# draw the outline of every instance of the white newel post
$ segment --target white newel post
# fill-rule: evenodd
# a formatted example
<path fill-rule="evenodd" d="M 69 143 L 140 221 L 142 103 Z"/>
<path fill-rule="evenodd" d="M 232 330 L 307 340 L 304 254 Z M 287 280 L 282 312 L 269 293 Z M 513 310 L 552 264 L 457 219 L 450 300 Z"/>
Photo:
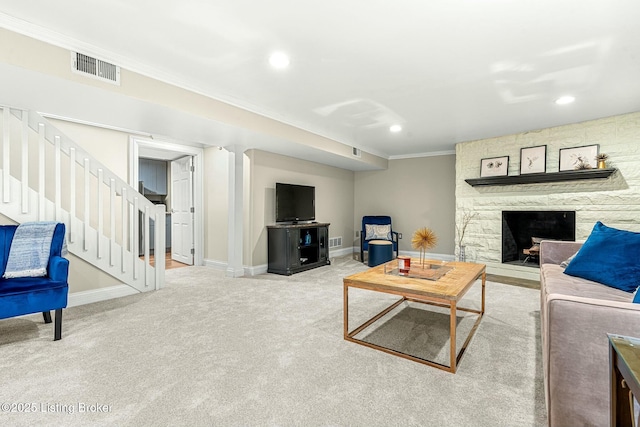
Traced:
<path fill-rule="evenodd" d="M 166 236 L 165 232 L 166 228 L 166 205 L 160 204 L 155 206 L 154 221 L 155 225 L 154 230 L 155 234 L 154 239 L 154 266 L 155 278 L 154 276 L 155 289 L 158 290 L 164 286 L 165 268 L 165 258 Z"/>

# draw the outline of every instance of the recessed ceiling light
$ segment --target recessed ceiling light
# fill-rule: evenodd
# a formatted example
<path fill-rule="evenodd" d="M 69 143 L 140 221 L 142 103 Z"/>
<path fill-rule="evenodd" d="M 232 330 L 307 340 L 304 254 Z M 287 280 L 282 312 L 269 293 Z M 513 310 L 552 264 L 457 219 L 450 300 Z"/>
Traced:
<path fill-rule="evenodd" d="M 402 130 L 402 126 L 397 124 L 390 126 L 389 130 L 391 131 L 389 132 L 397 133 L 401 131 Z"/>
<path fill-rule="evenodd" d="M 559 105 L 564 105 L 569 104 L 575 101 L 575 97 L 571 96 L 567 95 L 569 96 L 563 96 L 557 99 L 556 99 L 555 103 Z"/>
<path fill-rule="evenodd" d="M 283 69 L 288 67 L 290 63 L 290 59 L 289 58 L 285 53 L 281 52 L 275 52 L 270 56 L 269 61 L 272 67 L 279 69 Z"/>

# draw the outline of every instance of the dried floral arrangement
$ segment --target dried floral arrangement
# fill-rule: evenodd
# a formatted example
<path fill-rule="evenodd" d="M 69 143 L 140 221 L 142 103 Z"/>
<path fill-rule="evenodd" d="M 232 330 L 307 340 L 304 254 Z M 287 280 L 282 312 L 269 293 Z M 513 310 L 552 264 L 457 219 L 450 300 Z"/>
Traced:
<path fill-rule="evenodd" d="M 462 215 L 461 222 L 456 224 L 456 228 L 458 235 L 458 246 L 461 246 L 463 241 L 466 229 L 469 223 L 472 219 L 479 214 L 476 212 L 472 212 L 462 209 Z"/>
<path fill-rule="evenodd" d="M 420 250 L 420 260 L 422 267 L 424 267 L 425 255 L 426 250 L 434 247 L 437 243 L 437 236 L 430 228 L 424 227 L 417 230 L 414 234 L 412 238 L 412 244 L 413 248 Z"/>

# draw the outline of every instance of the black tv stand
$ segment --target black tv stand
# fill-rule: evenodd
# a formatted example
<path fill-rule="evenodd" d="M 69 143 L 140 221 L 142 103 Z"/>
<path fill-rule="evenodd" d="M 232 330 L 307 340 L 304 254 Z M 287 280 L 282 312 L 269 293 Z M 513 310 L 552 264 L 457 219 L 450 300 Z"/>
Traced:
<path fill-rule="evenodd" d="M 329 223 L 316 223 L 280 224 L 267 226 L 268 236 L 268 273 L 288 275 L 330 264 L 328 253 L 328 231 Z"/>

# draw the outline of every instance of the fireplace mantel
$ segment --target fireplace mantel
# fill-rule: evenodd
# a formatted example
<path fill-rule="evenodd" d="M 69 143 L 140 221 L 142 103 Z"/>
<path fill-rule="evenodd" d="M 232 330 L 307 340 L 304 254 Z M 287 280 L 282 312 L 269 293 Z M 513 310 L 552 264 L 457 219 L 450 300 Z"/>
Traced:
<path fill-rule="evenodd" d="M 607 178 L 618 169 L 613 168 L 606 169 L 592 169 L 573 171 L 566 171 L 550 173 L 540 173 L 519 175 L 486 177 L 470 179 L 464 179 L 470 186 L 499 186 L 519 184 L 549 183 L 556 182 L 589 179 L 600 179 Z"/>

